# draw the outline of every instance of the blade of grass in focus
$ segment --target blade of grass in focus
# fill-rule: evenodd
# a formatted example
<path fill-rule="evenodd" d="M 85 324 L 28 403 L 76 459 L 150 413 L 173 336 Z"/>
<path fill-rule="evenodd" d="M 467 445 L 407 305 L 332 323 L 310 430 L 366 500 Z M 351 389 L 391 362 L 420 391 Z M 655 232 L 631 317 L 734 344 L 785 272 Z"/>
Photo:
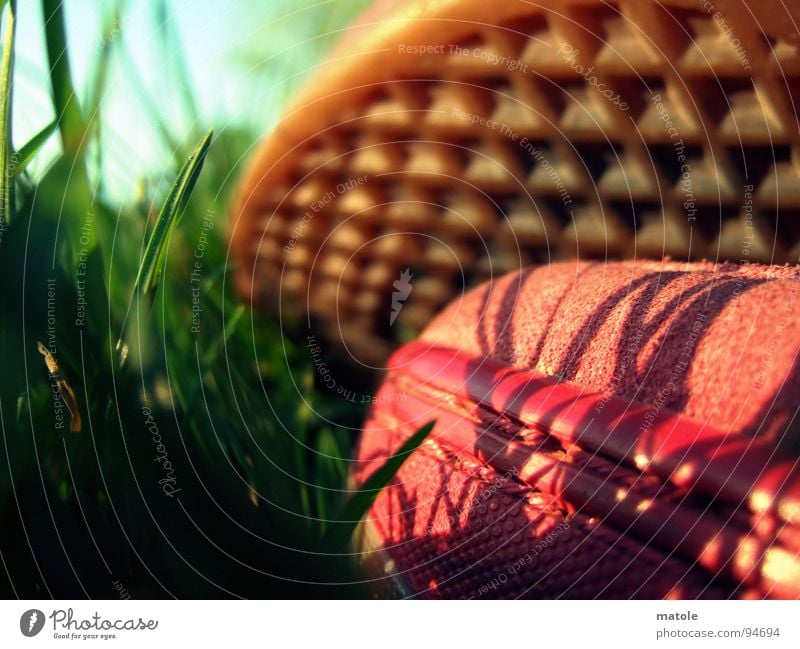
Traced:
<path fill-rule="evenodd" d="M 323 547 L 342 550 L 346 546 L 354 531 L 371 506 L 378 494 L 392 479 L 408 457 L 423 443 L 435 426 L 435 420 L 422 426 L 411 436 L 404 443 L 386 462 L 367 479 L 359 491 L 354 494 L 343 507 L 337 518 L 337 522 L 330 527 L 323 538 Z"/>
<path fill-rule="evenodd" d="M 162 207 L 145 250 L 135 284 L 135 290 L 152 302 L 163 271 L 167 246 L 172 232 L 186 206 L 201 171 L 212 140 L 213 130 L 210 129 L 181 170 Z"/>
<path fill-rule="evenodd" d="M 13 217 L 14 195 L 14 171 L 12 167 L 12 148 L 11 131 L 12 119 L 11 110 L 13 79 L 14 42 L 16 26 L 15 15 L 16 11 L 15 0 L 11 0 L 4 25 L 5 33 L 3 41 L 3 52 L 2 69 L 0 69 L 0 91 L 2 95 L 0 99 L 0 163 L 2 174 L 0 181 L 0 222 L 7 224 L 11 222 Z"/>

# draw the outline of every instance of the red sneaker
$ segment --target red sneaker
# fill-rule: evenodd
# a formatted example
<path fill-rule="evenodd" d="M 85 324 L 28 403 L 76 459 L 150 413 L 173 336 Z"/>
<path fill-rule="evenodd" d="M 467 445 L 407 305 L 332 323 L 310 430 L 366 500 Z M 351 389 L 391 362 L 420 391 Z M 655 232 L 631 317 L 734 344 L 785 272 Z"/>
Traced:
<path fill-rule="evenodd" d="M 800 322 L 796 317 L 800 294 L 797 269 L 782 267 L 662 263 L 565 263 L 510 274 L 471 292 L 445 309 L 415 342 L 396 351 L 363 431 L 354 475 L 360 485 L 414 431 L 434 418 L 437 422 L 429 439 L 404 463 L 393 482 L 377 496 L 360 540 L 376 584 L 395 584 L 399 593 L 426 597 L 645 598 L 800 597 L 800 433 L 796 418 L 800 396 Z"/>

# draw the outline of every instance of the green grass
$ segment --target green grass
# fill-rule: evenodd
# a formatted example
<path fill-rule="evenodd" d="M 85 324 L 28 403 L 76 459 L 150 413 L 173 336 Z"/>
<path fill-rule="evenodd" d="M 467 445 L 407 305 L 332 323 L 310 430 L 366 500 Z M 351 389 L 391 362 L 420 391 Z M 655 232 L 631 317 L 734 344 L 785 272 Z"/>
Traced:
<path fill-rule="evenodd" d="M 347 464 L 363 414 L 362 408 L 319 391 L 306 347 L 284 336 L 273 320 L 242 305 L 228 283 L 234 262 L 227 257 L 227 203 L 242 157 L 256 135 L 229 127 L 201 140 L 198 132 L 179 137 L 161 122 L 158 126 L 176 155 L 171 191 L 149 193 L 139 203 L 120 205 L 108 201 L 92 172 L 97 166 L 105 66 L 97 65 L 87 106 L 78 104 L 71 72 L 60 0 L 42 0 L 54 109 L 58 119 L 15 150 L 10 137 L 13 33 L 7 26 L 15 3 L 6 4 L 0 135 L 0 163 L 3 167 L 2 238 L 0 242 L 0 355 L 0 518 L 0 588 L 4 597 L 117 597 L 116 581 L 134 597 L 333 597 L 362 595 L 357 568 L 347 555 L 346 540 L 372 498 L 358 493 L 347 503 Z M 64 152 L 41 177 L 32 178 L 24 167 L 49 139 L 58 137 Z M 73 391 L 80 416 L 80 432 L 71 432 L 68 393 Z M 370 488 L 381 488 L 401 461 L 394 458 Z M 41 342 L 59 365 L 53 377 L 36 345 Z M 192 94 L 178 89 L 189 111 Z"/>

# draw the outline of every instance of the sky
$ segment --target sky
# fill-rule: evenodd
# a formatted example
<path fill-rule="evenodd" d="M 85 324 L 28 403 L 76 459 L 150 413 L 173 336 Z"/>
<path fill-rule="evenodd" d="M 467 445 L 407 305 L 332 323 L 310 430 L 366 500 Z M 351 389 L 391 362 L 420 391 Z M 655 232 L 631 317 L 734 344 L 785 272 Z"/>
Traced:
<path fill-rule="evenodd" d="M 106 184 L 121 197 L 130 196 L 138 176 L 159 170 L 174 157 L 159 137 L 147 107 L 150 103 L 165 117 L 169 128 L 183 134 L 195 119 L 203 130 L 241 124 L 250 126 L 256 134 L 266 133 L 279 117 L 281 108 L 349 21 L 366 3 L 362 0 L 269 0 L 262 2 L 239 0 L 163 0 L 116 2 L 92 0 L 65 0 L 67 35 L 73 75 L 79 94 L 87 91 L 93 70 L 101 57 L 110 57 L 109 80 L 103 102 L 103 136 Z M 17 147 L 53 119 L 46 52 L 43 37 L 42 12 L 39 0 L 18 0 L 17 39 L 14 96 L 13 140 Z M 59 149 L 57 137 L 52 138 L 31 172 L 42 171 Z M 193 107 L 187 111 L 183 85 L 189 89 Z M 119 21 L 113 20 L 117 9 L 121 12 Z M 104 24 L 111 28 L 104 37 Z"/>

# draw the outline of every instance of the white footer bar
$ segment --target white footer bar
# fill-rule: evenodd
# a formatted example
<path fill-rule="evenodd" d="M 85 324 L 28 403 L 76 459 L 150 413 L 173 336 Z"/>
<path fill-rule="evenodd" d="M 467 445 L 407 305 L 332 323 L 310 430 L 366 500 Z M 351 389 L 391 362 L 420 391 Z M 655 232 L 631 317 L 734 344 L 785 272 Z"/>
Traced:
<path fill-rule="evenodd" d="M 589 602 L 561 601 L 497 601 L 493 602 L 345 601 L 46 601 L 0 601 L 0 647 L 68 646 L 159 647 L 211 646 L 242 647 L 339 647 L 397 649 L 437 647 L 546 646 L 586 642 L 588 646 L 612 646 L 616 649 L 665 646 L 770 647 L 800 647 L 800 602 L 736 601 L 687 602 L 613 601 Z"/>

